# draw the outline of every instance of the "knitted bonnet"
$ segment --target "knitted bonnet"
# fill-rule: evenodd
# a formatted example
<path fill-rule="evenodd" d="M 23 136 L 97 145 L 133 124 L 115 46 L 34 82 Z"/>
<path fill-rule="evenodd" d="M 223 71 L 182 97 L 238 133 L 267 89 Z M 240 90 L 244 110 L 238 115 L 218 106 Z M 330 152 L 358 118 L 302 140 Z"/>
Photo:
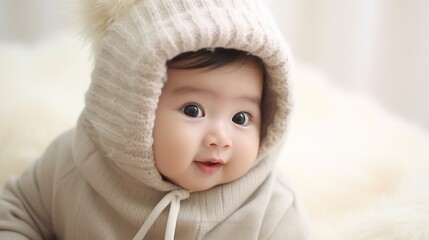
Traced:
<path fill-rule="evenodd" d="M 77 164 L 85 175 L 86 162 L 101 159 L 108 165 L 133 181 L 160 191 L 169 191 L 181 188 L 165 180 L 156 169 L 152 150 L 153 140 L 152 133 L 157 105 L 164 84 L 167 80 L 166 62 L 181 53 L 200 49 L 221 47 L 242 50 L 260 58 L 264 62 L 266 73 L 265 95 L 263 110 L 262 138 L 257 161 L 248 174 L 263 181 L 274 167 L 275 158 L 269 156 L 282 141 L 285 132 L 290 103 L 288 90 L 289 74 L 289 55 L 279 32 L 260 1 L 255 0 L 96 0 L 82 0 L 81 7 L 86 35 L 91 39 L 95 52 L 95 63 L 90 87 L 86 94 L 85 107 L 80 117 L 77 129 L 75 145 L 83 148 L 85 144 L 93 144 L 95 150 L 87 153 L 86 157 L 77 159 Z M 84 143 L 80 137 L 83 133 L 89 140 Z"/>

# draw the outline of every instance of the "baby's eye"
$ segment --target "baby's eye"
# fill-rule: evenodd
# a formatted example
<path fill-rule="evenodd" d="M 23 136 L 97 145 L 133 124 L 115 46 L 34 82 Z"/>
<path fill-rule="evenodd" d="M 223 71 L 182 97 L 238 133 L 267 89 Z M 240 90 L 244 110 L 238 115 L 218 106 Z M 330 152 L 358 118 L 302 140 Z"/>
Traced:
<path fill-rule="evenodd" d="M 240 125 L 245 126 L 249 125 L 250 118 L 250 114 L 246 112 L 238 112 L 240 113 L 236 113 L 232 118 L 232 121 L 236 124 Z"/>
<path fill-rule="evenodd" d="M 192 104 L 184 106 L 181 110 L 186 116 L 194 118 L 199 118 L 204 116 L 204 114 L 200 107 L 196 105 Z"/>

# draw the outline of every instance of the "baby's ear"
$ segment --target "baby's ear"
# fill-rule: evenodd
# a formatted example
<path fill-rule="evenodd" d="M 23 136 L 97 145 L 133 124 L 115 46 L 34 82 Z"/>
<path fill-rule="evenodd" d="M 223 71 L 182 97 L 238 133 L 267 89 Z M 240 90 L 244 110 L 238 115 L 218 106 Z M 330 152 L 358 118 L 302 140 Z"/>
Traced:
<path fill-rule="evenodd" d="M 62 0 L 65 4 L 66 11 L 70 17 L 72 24 L 77 27 L 79 32 L 86 40 L 90 42 L 94 49 L 97 49 L 98 44 L 105 34 L 109 25 L 117 19 L 120 15 L 124 13 L 140 0 Z"/>

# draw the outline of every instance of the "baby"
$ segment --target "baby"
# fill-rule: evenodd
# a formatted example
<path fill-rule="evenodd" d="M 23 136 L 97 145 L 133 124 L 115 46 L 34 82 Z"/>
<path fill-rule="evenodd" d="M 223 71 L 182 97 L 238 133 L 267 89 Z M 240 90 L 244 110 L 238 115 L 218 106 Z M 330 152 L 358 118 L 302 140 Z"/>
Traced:
<path fill-rule="evenodd" d="M 96 2 L 87 0 L 86 5 L 91 32 L 95 39 L 95 62 L 91 85 L 86 95 L 85 107 L 75 128 L 63 134 L 52 143 L 41 157 L 18 178 L 10 180 L 0 198 L 0 239 L 247 239 L 309 239 L 310 235 L 306 218 L 294 193 L 282 173 L 275 171 L 277 152 L 283 143 L 290 104 L 288 89 L 289 73 L 289 56 L 282 39 L 260 2 L 256 0 L 131 0 Z"/>

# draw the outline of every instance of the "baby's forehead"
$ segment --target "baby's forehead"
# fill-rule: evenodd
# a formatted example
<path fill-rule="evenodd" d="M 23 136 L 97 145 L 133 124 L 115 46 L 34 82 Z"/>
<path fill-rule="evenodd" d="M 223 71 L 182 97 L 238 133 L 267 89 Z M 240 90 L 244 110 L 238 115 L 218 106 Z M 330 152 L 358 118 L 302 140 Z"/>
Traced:
<path fill-rule="evenodd" d="M 210 98 L 221 100 L 225 99 L 229 99 L 252 102 L 259 104 L 262 98 L 263 80 L 264 82 L 262 71 L 260 68 L 256 68 L 253 63 L 247 62 L 241 64 L 237 64 L 214 68 L 181 69 L 171 68 L 168 69 L 168 73 L 167 80 L 162 90 L 162 95 L 170 95 L 173 97 L 182 97 L 187 95 Z"/>

